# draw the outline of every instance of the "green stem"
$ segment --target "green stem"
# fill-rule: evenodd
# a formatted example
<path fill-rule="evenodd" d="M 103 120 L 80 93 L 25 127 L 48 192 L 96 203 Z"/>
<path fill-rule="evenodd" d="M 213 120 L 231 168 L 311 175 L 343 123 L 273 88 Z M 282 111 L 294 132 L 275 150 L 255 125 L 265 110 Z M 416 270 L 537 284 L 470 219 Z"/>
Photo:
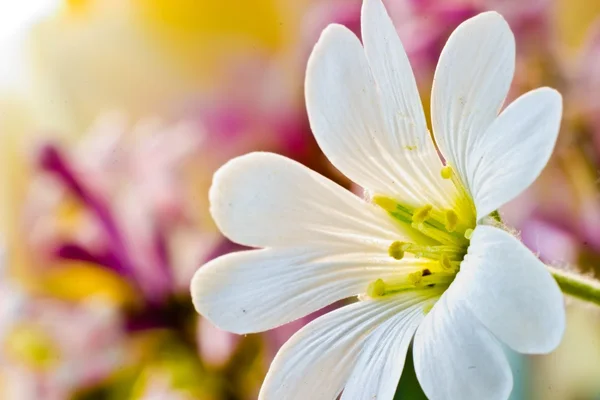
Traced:
<path fill-rule="evenodd" d="M 600 306 L 600 282 L 590 279 L 586 277 L 553 267 L 547 266 L 548 269 L 556 281 L 563 292 L 564 293 L 582 300 L 593 303 Z"/>

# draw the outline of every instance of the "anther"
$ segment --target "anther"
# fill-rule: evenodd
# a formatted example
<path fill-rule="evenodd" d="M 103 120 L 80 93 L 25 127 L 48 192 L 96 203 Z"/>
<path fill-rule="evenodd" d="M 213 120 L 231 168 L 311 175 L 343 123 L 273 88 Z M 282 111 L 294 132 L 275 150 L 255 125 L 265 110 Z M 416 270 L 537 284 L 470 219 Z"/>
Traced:
<path fill-rule="evenodd" d="M 370 283 L 367 289 L 367 295 L 371 297 L 371 298 L 375 298 L 383 296 L 385 294 L 386 286 L 383 280 L 382 279 L 378 279 L 373 282 Z"/>
<path fill-rule="evenodd" d="M 388 250 L 388 252 L 389 256 L 397 260 L 401 260 L 404 256 L 405 247 L 405 243 L 398 241 L 394 241 L 390 246 Z"/>
<path fill-rule="evenodd" d="M 454 232 L 458 223 L 458 216 L 456 212 L 452 210 L 447 210 L 445 213 L 445 218 L 446 220 L 445 227 L 448 232 Z"/>
<path fill-rule="evenodd" d="M 441 175 L 443 179 L 450 179 L 452 176 L 452 167 L 451 167 L 447 165 L 441 169 Z"/>
<path fill-rule="evenodd" d="M 452 267 L 451 261 L 447 254 L 443 253 L 442 253 L 440 257 L 439 263 L 443 270 L 450 270 L 454 269 Z"/>
<path fill-rule="evenodd" d="M 411 284 L 415 286 L 417 286 L 421 283 L 423 275 L 423 271 L 419 270 L 408 275 L 408 279 Z"/>
<path fill-rule="evenodd" d="M 473 233 L 473 229 L 467 229 L 464 234 L 464 237 L 469 240 L 471 239 Z"/>
<path fill-rule="evenodd" d="M 432 211 L 433 207 L 431 204 L 427 204 L 414 211 L 413 218 L 412 217 L 413 222 L 419 224 L 425 221 L 430 215 Z"/>
<path fill-rule="evenodd" d="M 372 199 L 372 202 L 385 210 L 389 212 L 391 212 L 395 211 L 397 207 L 397 203 L 393 200 L 387 197 L 378 195 L 374 195 Z"/>

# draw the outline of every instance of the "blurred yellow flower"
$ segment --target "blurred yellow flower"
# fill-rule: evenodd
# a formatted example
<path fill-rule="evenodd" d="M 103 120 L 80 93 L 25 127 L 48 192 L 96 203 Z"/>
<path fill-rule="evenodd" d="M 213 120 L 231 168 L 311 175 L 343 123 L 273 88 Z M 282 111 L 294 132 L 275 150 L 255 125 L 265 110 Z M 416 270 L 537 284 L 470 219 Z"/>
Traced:
<path fill-rule="evenodd" d="M 580 47 L 583 43 L 588 34 L 588 30 L 591 25 L 600 15 L 600 2 L 596 1 L 582 0 L 559 0 L 554 3 L 555 11 L 555 16 L 557 24 L 557 31 L 562 43 L 567 46 L 570 50 L 574 51 Z"/>
<path fill-rule="evenodd" d="M 47 333 L 35 326 L 23 324 L 14 327 L 6 336 L 3 343 L 9 356 L 25 364 L 32 369 L 42 369 L 51 368 L 54 363 L 57 362 L 58 354 L 58 350 L 52 342 L 51 338 L 48 337 Z"/>
<path fill-rule="evenodd" d="M 48 271 L 42 279 L 39 279 L 39 285 L 44 287 L 44 291 L 60 299 L 75 301 L 87 298 L 96 295 L 100 295 L 106 300 L 117 304 L 134 305 L 137 299 L 136 294 L 128 284 L 119 277 L 111 272 L 92 264 L 81 262 L 76 262 L 62 261 L 60 268 L 55 268 Z"/>

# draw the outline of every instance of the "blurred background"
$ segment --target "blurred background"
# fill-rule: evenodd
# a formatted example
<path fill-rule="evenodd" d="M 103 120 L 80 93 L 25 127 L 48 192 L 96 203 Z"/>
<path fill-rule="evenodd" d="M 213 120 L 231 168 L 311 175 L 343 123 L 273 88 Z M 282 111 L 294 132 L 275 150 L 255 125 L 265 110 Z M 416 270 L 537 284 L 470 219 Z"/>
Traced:
<path fill-rule="evenodd" d="M 10 400 L 115 399 L 254 400 L 267 369 L 278 348 L 314 315 L 260 335 L 237 336 L 221 331 L 194 313 L 188 291 L 190 276 L 207 260 L 238 248 L 218 234 L 208 212 L 207 194 L 213 172 L 231 157 L 258 149 L 284 153 L 351 189 L 355 189 L 325 161 L 308 128 L 302 91 L 307 58 L 322 29 L 330 22 L 342 23 L 359 34 L 360 0 L 30 0 L 0 4 L 0 235 L 3 249 L 0 264 L 0 398 Z M 463 20 L 485 10 L 501 11 L 517 36 L 518 60 L 511 98 L 544 84 L 559 89 L 565 97 L 565 116 L 556 153 L 536 185 L 500 212 L 508 224 L 518 228 L 525 243 L 549 264 L 573 267 L 600 278 L 600 202 L 598 185 L 600 160 L 600 0 L 388 0 L 386 4 L 410 57 L 426 105 L 437 57 L 450 32 Z M 600 310 L 569 300 L 568 329 L 562 346 L 552 355 L 528 358 L 513 356 L 516 384 L 512 399 L 600 399 Z M 409 361 L 396 399 L 422 399 Z"/>

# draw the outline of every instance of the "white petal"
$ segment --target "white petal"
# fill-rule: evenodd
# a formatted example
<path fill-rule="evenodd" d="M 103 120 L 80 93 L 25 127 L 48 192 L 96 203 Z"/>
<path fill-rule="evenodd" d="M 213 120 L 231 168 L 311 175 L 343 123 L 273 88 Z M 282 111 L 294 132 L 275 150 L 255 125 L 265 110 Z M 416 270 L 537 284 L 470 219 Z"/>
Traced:
<path fill-rule="evenodd" d="M 386 137 L 381 138 L 383 146 L 392 146 L 394 156 L 404 174 L 399 174 L 397 182 L 407 191 L 405 187 L 411 184 L 407 179 L 407 175 L 419 182 L 430 182 L 421 189 L 422 203 L 430 203 L 448 197 L 447 192 L 453 189 L 448 181 L 439 179 L 441 163 L 427 126 L 415 78 L 405 51 L 394 26 L 381 0 L 364 0 L 362 11 L 362 38 L 366 55 L 380 94 L 383 117 L 387 125 Z"/>
<path fill-rule="evenodd" d="M 364 0 L 362 10 L 362 38 L 367 59 L 380 93 L 384 116 L 394 122 L 390 126 L 393 130 L 390 139 L 396 139 L 399 145 L 431 146 L 432 144 L 429 135 L 421 102 L 416 83 L 408 58 L 394 26 L 381 0 Z M 400 146 L 397 150 L 401 151 Z"/>
<path fill-rule="evenodd" d="M 413 293 L 384 300 L 359 302 L 334 311 L 313 321 L 294 335 L 281 349 L 272 363 L 260 393 L 259 400 L 281 399 L 286 400 L 334 400 L 342 390 L 358 358 L 368 333 L 394 315 L 423 301 L 423 297 L 417 297 Z"/>
<path fill-rule="evenodd" d="M 508 233 L 493 227 L 480 225 L 474 231 L 468 253 L 461 265 L 461 270 L 453 284 L 461 295 L 461 304 L 465 304 L 496 337 L 518 352 L 536 354 L 549 352 L 555 349 L 561 340 L 565 329 L 565 313 L 563 296 L 557 284 L 545 267 L 522 243 Z"/>
<path fill-rule="evenodd" d="M 441 54 L 435 74 L 432 91 L 431 108 L 432 124 L 436 140 L 441 151 L 447 162 L 457 169 L 466 184 L 466 159 L 473 143 L 488 127 L 496 117 L 506 96 L 513 77 L 515 64 L 515 46 L 514 37 L 506 21 L 497 12 L 486 12 L 464 22 L 452 33 Z"/>
<path fill-rule="evenodd" d="M 384 211 L 364 201 L 338 185 L 293 160 L 271 153 L 252 153 L 230 161 L 217 171 L 210 192 L 211 213 L 220 230 L 232 241 L 249 246 L 262 247 L 316 244 L 320 245 L 333 244 L 349 249 L 364 247 L 386 252 L 390 243 L 403 237 L 398 228 Z"/>
<path fill-rule="evenodd" d="M 562 110 L 562 98 L 558 92 L 549 88 L 540 88 L 527 93 L 510 104 L 483 134 L 474 143 L 467 160 L 468 185 L 473 196 L 479 219 L 487 215 L 514 198 L 524 190 L 538 177 L 551 155 L 559 132 Z"/>
<path fill-rule="evenodd" d="M 318 310 L 336 301 L 365 292 L 370 282 L 380 278 L 385 279 L 397 275 L 403 268 L 413 271 L 415 260 L 394 260 L 385 253 L 370 255 L 356 252 L 342 253 L 335 249 L 298 248 L 252 250 L 229 254 L 218 258 L 206 264 L 197 271 L 191 283 L 192 298 L 197 311 L 221 329 L 241 334 L 264 331 L 284 324 Z"/>
<path fill-rule="evenodd" d="M 338 25 L 330 25 L 324 31 L 314 49 L 308 62 L 305 87 L 307 109 L 312 130 L 319 145 L 332 164 L 352 180 L 372 192 L 397 197 L 410 204 L 419 205 L 429 202 L 438 203 L 443 197 L 427 200 L 423 199 L 431 191 L 426 171 L 417 169 L 419 176 L 413 172 L 414 158 L 420 159 L 420 152 L 425 152 L 426 134 L 423 130 L 422 113 L 418 113 L 418 97 L 417 93 L 394 94 L 393 104 L 389 105 L 384 116 L 382 109 L 382 101 L 365 55 L 365 51 L 357 37 L 347 29 Z M 381 12 L 374 8 L 369 13 L 369 5 L 365 4 L 366 25 L 374 21 L 368 16 L 373 13 L 376 20 Z M 390 78 L 390 72 L 383 68 L 389 68 L 377 64 L 377 70 L 383 80 Z M 415 125 L 405 137 L 397 133 L 403 125 Z M 384 118 L 390 112 L 398 113 L 388 125 Z M 377 43 L 371 42 L 373 55 L 382 50 Z M 398 71 L 399 74 L 412 74 L 408 65 L 402 65 L 406 70 Z M 383 101 L 389 101 L 392 91 L 385 90 Z M 410 75 L 402 85 L 411 86 L 414 80 Z M 399 79 L 384 82 L 379 86 L 397 84 Z M 393 62 L 401 62 L 398 55 Z M 396 126 L 393 122 L 401 122 L 402 126 Z M 368 31 L 369 38 L 376 33 Z M 405 119 L 398 114 L 402 112 Z"/>
<path fill-rule="evenodd" d="M 382 399 L 393 399 L 403 370 L 407 351 L 415 331 L 424 317 L 424 304 L 420 303 L 406 309 L 394 316 L 374 330 L 366 337 L 365 342 L 351 375 L 344 389 L 341 400 Z"/>
<path fill-rule="evenodd" d="M 512 389 L 512 374 L 509 364 L 500 344 L 466 307 L 461 307 L 454 302 L 452 298 L 459 295 L 453 283 L 424 320 L 417 330 L 414 341 L 413 352 L 416 375 L 425 393 L 430 400 L 506 400 Z"/>

